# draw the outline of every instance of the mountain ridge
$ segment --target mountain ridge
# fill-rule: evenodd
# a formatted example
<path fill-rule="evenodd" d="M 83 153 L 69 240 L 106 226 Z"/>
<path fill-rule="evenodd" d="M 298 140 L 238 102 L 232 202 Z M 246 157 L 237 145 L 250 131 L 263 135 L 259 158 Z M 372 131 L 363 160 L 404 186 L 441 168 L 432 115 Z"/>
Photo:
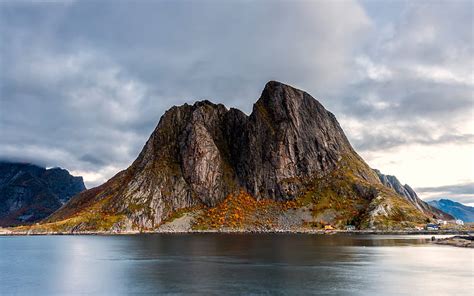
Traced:
<path fill-rule="evenodd" d="M 104 184 L 78 195 L 44 222 L 58 224 L 69 230 L 103 229 L 108 230 L 140 229 L 147 230 L 159 228 L 178 212 L 188 211 L 193 218 L 193 227 L 199 229 L 252 229 L 256 227 L 276 228 L 319 227 L 326 224 L 343 225 L 354 223 L 360 228 L 377 227 L 399 227 L 423 223 L 433 215 L 424 213 L 389 187 L 383 185 L 378 176 L 353 149 L 334 115 L 306 92 L 275 81 L 270 81 L 265 86 L 250 115 L 233 108 L 227 109 L 224 105 L 203 101 L 173 107 L 166 111 L 135 161 L 125 170 L 117 174 Z M 244 202 L 250 207 L 247 212 L 239 210 Z M 262 217 L 268 222 L 259 224 Z"/>
<path fill-rule="evenodd" d="M 465 222 L 474 222 L 474 207 L 464 205 L 458 202 L 453 201 L 449 199 L 440 199 L 438 200 L 434 200 L 427 202 L 432 206 L 447 213 L 448 213 L 457 219 L 459 219 Z"/>
<path fill-rule="evenodd" d="M 440 218 L 444 220 L 452 220 L 455 218 L 448 213 L 444 212 L 440 208 L 434 207 L 430 204 L 420 199 L 416 193 L 408 184 L 402 185 L 400 181 L 396 177 L 392 175 L 386 175 L 375 169 L 375 171 L 379 177 L 381 182 L 386 186 L 393 189 L 398 194 L 405 197 L 411 203 L 420 210 L 427 214 L 434 213 L 436 218 Z"/>
<path fill-rule="evenodd" d="M 56 167 L 48 169 L 28 163 L 20 163 L 1 161 L 0 164 L 0 225 L 4 226 L 38 222 L 51 214 L 65 203 L 74 195 L 86 189 L 83 182 L 82 177 L 75 177 L 69 174 L 67 170 Z"/>

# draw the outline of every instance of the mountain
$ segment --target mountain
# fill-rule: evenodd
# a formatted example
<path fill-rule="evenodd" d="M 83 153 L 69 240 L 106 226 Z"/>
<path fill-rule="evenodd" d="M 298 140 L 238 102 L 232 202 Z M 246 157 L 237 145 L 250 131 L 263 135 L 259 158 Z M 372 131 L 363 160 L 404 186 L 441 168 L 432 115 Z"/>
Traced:
<path fill-rule="evenodd" d="M 0 162 L 0 226 L 9 226 L 13 225 L 33 223 L 45 218 L 58 209 L 74 195 L 86 189 L 85 188 L 82 177 L 75 177 L 70 175 L 68 171 L 60 168 L 47 169 L 31 164 L 4 162 Z"/>
<path fill-rule="evenodd" d="M 185 229 L 228 229 L 250 230 L 320 228 L 327 224 L 342 228 L 349 224 L 362 228 L 402 228 L 424 223 L 433 217 L 434 213 L 422 211 L 392 189 L 383 185 L 378 176 L 353 149 L 333 114 L 307 93 L 276 81 L 270 81 L 266 85 L 251 114 L 247 115 L 236 109 L 228 109 L 223 105 L 204 101 L 172 107 L 162 117 L 136 160 L 125 170 L 120 172 L 104 184 L 76 195 L 63 207 L 47 219 L 39 229 L 64 231 L 111 230 L 154 230 L 186 224 Z"/>
<path fill-rule="evenodd" d="M 412 204 L 421 211 L 428 215 L 433 215 L 433 219 L 434 218 L 445 220 L 452 220 L 455 218 L 449 213 L 438 207 L 435 207 L 425 202 L 419 198 L 414 190 L 410 186 L 406 184 L 402 185 L 396 177 L 391 175 L 386 175 L 382 174 L 379 170 L 374 170 L 378 176 L 381 182 L 386 186 L 394 190 L 395 192 L 404 197 Z"/>
<path fill-rule="evenodd" d="M 474 222 L 474 207 L 467 206 L 457 202 L 447 199 L 442 199 L 438 200 L 429 201 L 428 204 L 451 215 L 457 219 L 459 219 L 465 222 Z"/>

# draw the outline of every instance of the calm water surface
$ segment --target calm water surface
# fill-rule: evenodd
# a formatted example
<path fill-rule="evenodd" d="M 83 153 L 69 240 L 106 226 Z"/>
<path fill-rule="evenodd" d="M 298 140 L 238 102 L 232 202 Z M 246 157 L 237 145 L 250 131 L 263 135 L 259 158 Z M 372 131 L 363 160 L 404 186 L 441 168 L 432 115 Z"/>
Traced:
<path fill-rule="evenodd" d="M 79 294 L 112 295 L 160 294 L 235 295 L 307 295 L 473 295 L 474 287 L 474 251 L 470 249 L 431 245 L 425 243 L 430 236 L 334 235 L 330 236 L 277 234 L 253 235 L 221 234 L 179 234 L 173 235 L 100 236 L 66 236 L 0 237 L 0 295 L 74 295 Z"/>

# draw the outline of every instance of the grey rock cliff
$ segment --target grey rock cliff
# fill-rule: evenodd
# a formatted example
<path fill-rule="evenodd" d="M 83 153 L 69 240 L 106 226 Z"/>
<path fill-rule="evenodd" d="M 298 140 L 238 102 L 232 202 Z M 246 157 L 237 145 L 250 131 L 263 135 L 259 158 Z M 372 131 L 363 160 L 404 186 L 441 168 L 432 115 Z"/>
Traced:
<path fill-rule="evenodd" d="M 407 184 L 403 185 L 400 182 L 395 176 L 382 174 L 379 170 L 374 170 L 379 177 L 382 184 L 394 190 L 395 192 L 404 197 L 412 204 L 421 211 L 430 215 L 432 215 L 436 218 L 447 220 L 451 220 L 454 218 L 449 214 L 444 212 L 438 208 L 434 207 L 420 199 L 414 190 Z"/>
<path fill-rule="evenodd" d="M 254 106 L 253 111 L 247 121 L 244 133 L 244 139 L 240 161 L 242 165 L 238 173 L 240 178 L 249 192 L 258 198 L 289 199 L 294 198 L 305 179 L 324 175 L 334 169 L 345 153 L 353 153 L 353 150 L 333 114 L 328 111 L 317 101 L 305 92 L 271 80 L 266 86 L 260 98 Z"/>

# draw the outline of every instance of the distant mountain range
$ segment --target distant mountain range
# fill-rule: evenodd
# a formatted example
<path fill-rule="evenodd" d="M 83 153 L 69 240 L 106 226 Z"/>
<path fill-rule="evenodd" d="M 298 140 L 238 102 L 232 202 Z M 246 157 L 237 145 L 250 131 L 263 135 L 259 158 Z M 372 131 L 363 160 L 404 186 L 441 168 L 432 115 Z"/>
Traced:
<path fill-rule="evenodd" d="M 23 163 L 0 162 L 0 226 L 9 226 L 23 224 L 30 224 L 45 218 L 58 209 L 74 195 L 86 189 L 84 185 L 82 177 L 75 177 L 69 174 L 67 170 L 59 168 L 54 168 L 48 169 L 36 165 Z"/>
<path fill-rule="evenodd" d="M 467 206 L 457 202 L 447 199 L 441 199 L 437 200 L 429 201 L 428 204 L 445 212 L 448 213 L 456 218 L 461 220 L 465 222 L 474 222 L 474 207 Z"/>

